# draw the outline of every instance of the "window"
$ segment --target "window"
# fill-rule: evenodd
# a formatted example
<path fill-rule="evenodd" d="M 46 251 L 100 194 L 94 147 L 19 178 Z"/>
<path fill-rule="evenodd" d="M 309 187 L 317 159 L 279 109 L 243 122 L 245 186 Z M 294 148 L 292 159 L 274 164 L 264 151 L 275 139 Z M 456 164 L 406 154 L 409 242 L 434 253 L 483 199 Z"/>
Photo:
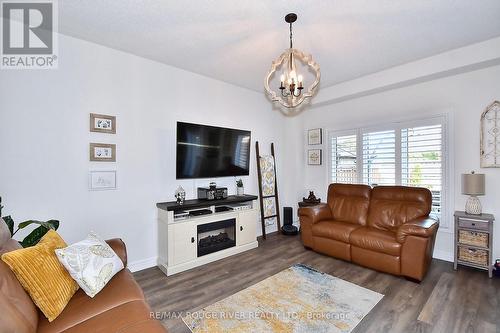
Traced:
<path fill-rule="evenodd" d="M 363 133 L 363 183 L 373 186 L 380 185 L 394 185 L 396 182 L 395 164 L 396 160 L 395 153 L 395 130 L 390 130 L 388 131 L 381 131 L 377 132 Z"/>
<path fill-rule="evenodd" d="M 361 128 L 345 132 L 330 132 L 330 182 L 347 183 L 364 183 L 372 186 L 383 185 L 397 185 L 425 187 L 430 189 L 433 197 L 432 214 L 439 218 L 443 215 L 446 193 L 444 143 L 445 117 L 437 117 L 414 122 L 389 124 L 379 128 Z"/>
<path fill-rule="evenodd" d="M 331 182 L 338 183 L 357 183 L 357 169 L 356 165 L 357 155 L 356 134 L 353 135 L 348 135 L 332 137 L 331 148 L 332 163 Z"/>
<path fill-rule="evenodd" d="M 417 186 L 429 188 L 433 196 L 433 200 L 432 213 L 439 216 L 441 211 L 441 199 L 443 170 L 442 141 L 442 124 L 437 125 L 407 128 L 401 130 L 402 184 L 406 186 Z"/>

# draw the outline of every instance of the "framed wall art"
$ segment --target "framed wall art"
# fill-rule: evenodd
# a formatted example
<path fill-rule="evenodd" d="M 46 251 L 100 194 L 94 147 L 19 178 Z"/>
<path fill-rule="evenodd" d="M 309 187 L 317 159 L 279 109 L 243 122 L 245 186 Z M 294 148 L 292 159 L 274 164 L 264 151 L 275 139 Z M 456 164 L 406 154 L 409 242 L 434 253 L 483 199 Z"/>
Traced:
<path fill-rule="evenodd" d="M 500 101 L 493 101 L 486 109 L 481 116 L 480 141 L 480 150 L 481 168 L 500 168 Z"/>
<path fill-rule="evenodd" d="M 92 132 L 96 132 L 114 134 L 116 133 L 116 117 L 114 116 L 104 115 L 91 113 L 90 116 L 90 131 Z"/>
<path fill-rule="evenodd" d="M 308 130 L 308 145 L 318 145 L 322 144 L 322 129 L 320 128 L 316 128 L 318 129 L 312 129 Z"/>
<path fill-rule="evenodd" d="M 90 161 L 109 162 L 116 162 L 116 145 L 114 144 L 92 143 L 90 143 L 89 150 L 90 157 Z"/>
<path fill-rule="evenodd" d="M 112 190 L 116 189 L 116 170 L 100 171 L 93 170 L 89 172 L 89 190 L 95 191 L 100 190 Z"/>
<path fill-rule="evenodd" d="M 322 150 L 320 149 L 309 149 L 308 152 L 308 165 L 321 165 L 322 163 Z"/>

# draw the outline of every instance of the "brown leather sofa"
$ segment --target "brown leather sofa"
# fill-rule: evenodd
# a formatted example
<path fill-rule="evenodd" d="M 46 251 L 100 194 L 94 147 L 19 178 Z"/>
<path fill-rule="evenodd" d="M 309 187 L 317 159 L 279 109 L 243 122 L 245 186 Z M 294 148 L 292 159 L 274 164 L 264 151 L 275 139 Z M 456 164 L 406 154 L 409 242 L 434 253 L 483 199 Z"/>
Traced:
<path fill-rule="evenodd" d="M 93 298 L 88 297 L 80 288 L 75 294 L 62 313 L 51 324 L 39 311 L 7 265 L 0 260 L 0 333 L 33 333 L 37 332 L 48 333 L 61 332 L 76 333 L 80 332 L 125 333 L 165 333 L 166 329 L 156 320 L 151 318 L 150 309 L 145 301 L 143 293 L 128 269 L 124 269 L 114 276 L 101 292 Z M 10 238 L 10 233 L 4 232 L 6 228 L 4 222 L 0 219 L 0 254 L 19 248 L 19 244 Z M 106 241 L 119 256 L 126 267 L 127 257 L 125 245 L 119 238 Z"/>
<path fill-rule="evenodd" d="M 431 192 L 426 188 L 395 186 L 379 186 L 372 188 L 366 185 L 333 184 L 329 186 L 327 203 L 299 209 L 301 236 L 304 246 L 328 255 L 391 274 L 403 276 L 420 281 L 424 278 L 431 261 L 436 234 L 439 226 L 439 222 L 429 217 L 432 201 Z"/>

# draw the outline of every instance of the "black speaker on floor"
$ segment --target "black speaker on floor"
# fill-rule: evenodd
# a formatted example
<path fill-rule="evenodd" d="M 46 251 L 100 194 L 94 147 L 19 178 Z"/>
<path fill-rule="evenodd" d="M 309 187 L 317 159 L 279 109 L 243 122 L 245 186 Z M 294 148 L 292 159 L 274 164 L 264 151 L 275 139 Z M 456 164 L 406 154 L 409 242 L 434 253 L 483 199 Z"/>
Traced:
<path fill-rule="evenodd" d="M 283 222 L 282 233 L 285 235 L 296 235 L 298 234 L 298 230 L 296 226 L 293 226 L 293 211 L 292 207 L 283 207 Z"/>

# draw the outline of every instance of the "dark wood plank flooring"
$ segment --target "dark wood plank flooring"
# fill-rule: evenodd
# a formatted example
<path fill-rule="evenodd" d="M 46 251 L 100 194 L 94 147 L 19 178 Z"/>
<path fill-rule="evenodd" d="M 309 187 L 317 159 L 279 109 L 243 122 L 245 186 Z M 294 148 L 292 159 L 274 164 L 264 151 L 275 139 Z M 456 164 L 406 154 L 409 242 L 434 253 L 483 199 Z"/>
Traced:
<path fill-rule="evenodd" d="M 195 311 L 231 295 L 287 268 L 296 263 L 303 263 L 321 271 L 383 294 L 384 298 L 362 321 L 353 332 L 500 332 L 500 278 L 489 279 L 486 272 L 460 266 L 459 271 L 454 271 L 452 263 L 434 259 L 430 270 L 425 280 L 419 284 L 401 278 L 378 272 L 304 249 L 298 236 L 290 237 L 274 234 L 265 241 L 260 240 L 259 248 L 200 267 L 168 277 L 157 268 L 151 268 L 135 273 L 134 276 L 143 289 L 150 305 L 155 312 L 177 314 L 184 311 Z M 180 318 L 164 318 L 163 323 L 171 333 L 190 332 Z"/>

